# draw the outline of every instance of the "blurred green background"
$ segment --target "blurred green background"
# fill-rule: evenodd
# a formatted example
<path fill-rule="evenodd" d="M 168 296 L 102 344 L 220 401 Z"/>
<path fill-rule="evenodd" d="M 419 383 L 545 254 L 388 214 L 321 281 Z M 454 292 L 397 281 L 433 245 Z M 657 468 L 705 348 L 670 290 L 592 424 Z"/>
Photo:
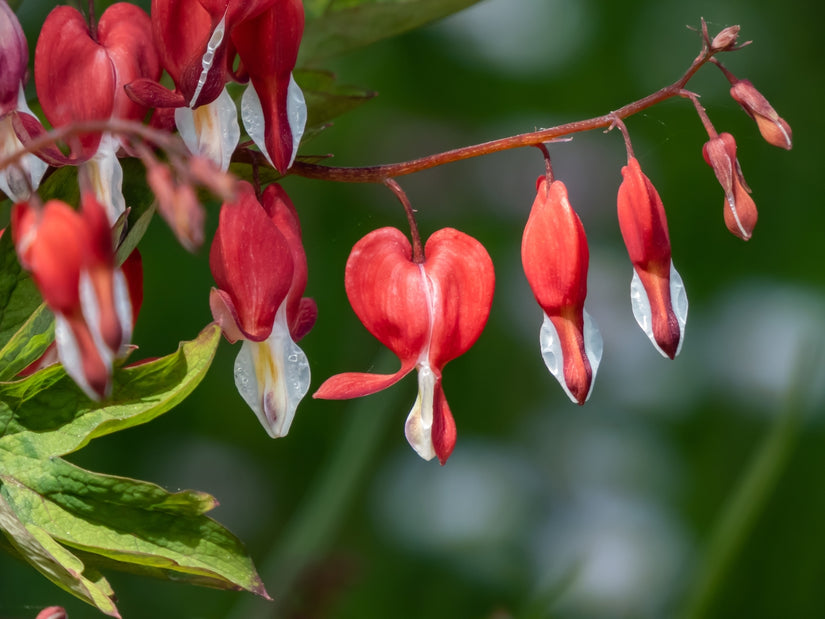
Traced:
<path fill-rule="evenodd" d="M 402 425 L 417 390 L 413 377 L 380 394 L 349 403 L 304 400 L 288 437 L 272 442 L 236 393 L 231 374 L 236 349 L 224 342 L 206 380 L 184 404 L 151 424 L 98 440 L 69 459 L 94 470 L 151 480 L 170 489 L 195 488 L 213 493 L 222 504 L 213 515 L 244 540 L 274 601 L 109 573 L 125 618 L 441 618 L 825 617 L 825 422 L 825 278 L 824 207 L 822 9 L 814 2 L 751 0 L 484 0 L 471 9 L 421 30 L 356 51 L 327 65 L 342 80 L 381 94 L 302 147 L 302 154 L 334 153 L 339 166 L 393 162 L 608 112 L 677 79 L 699 50 L 699 36 L 684 27 L 705 18 L 712 33 L 734 23 L 752 45 L 723 59 L 732 72 L 753 82 L 794 129 L 794 149 L 786 153 L 763 142 L 754 124 L 728 96 L 727 81 L 709 66 L 691 83 L 718 129 L 736 135 L 741 164 L 761 214 L 753 238 L 744 244 L 723 227 L 721 188 L 700 154 L 706 135 L 689 101 L 672 100 L 627 120 L 637 157 L 665 201 L 675 263 L 685 282 L 691 307 L 682 354 L 672 363 L 661 358 L 635 324 L 627 296 L 632 273 L 614 215 L 624 149 L 619 133 L 588 133 L 550 147 L 556 176 L 564 181 L 588 233 L 591 255 L 588 309 L 602 331 L 606 346 L 593 396 L 583 409 L 572 405 L 542 364 L 537 342 L 541 316 L 520 268 L 520 236 L 543 164 L 535 148 L 506 152 L 399 179 L 419 213 L 422 235 L 450 225 L 477 237 L 496 264 L 497 289 L 489 324 L 474 349 L 447 366 L 443 383 L 460 432 L 456 449 L 446 466 L 421 461 L 405 442 Z M 310 274 L 307 293 L 319 303 L 319 322 L 301 344 L 310 360 L 314 388 L 333 373 L 398 367 L 354 317 L 343 290 L 343 267 L 353 243 L 374 228 L 392 224 L 406 230 L 403 212 L 387 189 L 289 178 L 283 181 L 301 215 Z M 208 248 L 193 256 L 180 249 L 162 220 L 156 218 L 143 241 L 145 299 L 134 339 L 143 357 L 165 354 L 210 322 Z M 100 616 L 23 565 L 0 555 L 0 618 L 32 617 L 47 604 L 65 605 L 73 619 Z M 25 0 L 19 11 L 33 50 L 38 26 L 53 3 Z M 217 206 L 208 212 L 210 235 L 217 222 Z"/>

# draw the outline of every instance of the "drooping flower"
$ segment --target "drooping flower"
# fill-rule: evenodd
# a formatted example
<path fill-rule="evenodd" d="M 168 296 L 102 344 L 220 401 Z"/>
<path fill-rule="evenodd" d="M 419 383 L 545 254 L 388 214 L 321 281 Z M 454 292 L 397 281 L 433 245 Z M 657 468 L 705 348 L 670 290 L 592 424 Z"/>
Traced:
<path fill-rule="evenodd" d="M 143 277 L 142 256 L 136 247 L 129 255 L 120 267 L 125 279 L 131 309 L 132 327 L 133 332 L 142 304 L 143 298 Z M 61 362 L 58 352 L 57 342 L 53 341 L 46 349 L 40 357 L 32 362 L 17 374 L 17 377 L 25 377 L 53 364 Z M 126 356 L 128 352 L 128 342 L 121 348 L 119 356 Z"/>
<path fill-rule="evenodd" d="M 82 208 L 79 213 L 60 200 L 51 200 L 41 208 L 28 202 L 17 203 L 12 212 L 12 232 L 21 265 L 31 272 L 45 302 L 55 314 L 55 338 L 58 356 L 66 371 L 90 398 L 98 400 L 110 393 L 113 361 L 124 352 L 130 340 L 133 322 L 133 297 L 137 292 L 133 285 L 131 292 L 122 268 L 115 266 L 110 229 L 104 208 L 89 191 L 82 195 Z"/>
<path fill-rule="evenodd" d="M 425 245 L 423 263 L 414 262 L 410 242 L 400 230 L 387 227 L 370 232 L 354 246 L 346 265 L 345 286 L 353 310 L 367 329 L 400 359 L 401 367 L 395 374 L 346 373 L 333 376 L 323 383 L 313 397 L 324 399 L 347 399 L 372 394 L 393 385 L 415 368 L 418 372 L 418 396 L 407 419 L 405 431 L 408 442 L 422 458 L 429 460 L 436 456 L 443 465 L 452 453 L 456 438 L 456 427 L 442 387 L 442 371 L 446 363 L 466 352 L 479 337 L 486 323 L 492 301 L 495 277 L 492 262 L 484 247 L 475 239 L 455 229 L 447 228 L 434 232 Z"/>
<path fill-rule="evenodd" d="M 210 266 L 218 288 L 211 291 L 210 302 L 213 315 L 229 342 L 244 341 L 235 363 L 235 382 L 241 396 L 254 412 L 271 438 L 285 436 L 289 430 L 297 407 L 309 388 L 310 372 L 306 356 L 296 343 L 312 328 L 317 312 L 314 301 L 302 297 L 307 282 L 307 266 L 297 214 L 285 191 L 277 184 L 268 186 L 259 202 L 250 183 L 240 182 L 236 201 L 222 205 L 218 227 L 210 251 Z"/>
<path fill-rule="evenodd" d="M 7 4 L 6 0 L 0 0 L 0 160 L 18 151 L 24 146 L 15 133 L 12 122 L 14 116 L 18 111 L 28 114 L 32 114 L 26 102 L 24 91 L 28 61 L 28 48 L 26 39 L 16 15 Z M 0 171 L 0 190 L 15 202 L 26 200 L 38 186 L 48 165 L 33 154 L 25 154 L 13 164 Z"/>
<path fill-rule="evenodd" d="M 679 353 L 683 340 L 688 305 L 684 285 L 671 260 L 671 248 L 665 212 L 660 196 L 641 168 L 635 157 L 629 157 L 627 166 L 622 168 L 623 181 L 618 192 L 618 217 L 621 231 L 634 271 L 631 286 L 631 299 L 634 316 L 641 327 L 661 354 L 672 359 Z"/>
<path fill-rule="evenodd" d="M 739 103 L 747 114 L 755 120 L 762 136 L 770 144 L 788 150 L 792 148 L 792 133 L 790 125 L 780 117 L 768 101 L 754 86 L 749 80 L 743 80 L 733 79 L 730 91 L 732 98 Z"/>
<path fill-rule="evenodd" d="M 570 205 L 565 185 L 559 180 L 549 181 L 543 176 L 537 180 L 537 194 L 522 238 L 522 260 L 525 274 L 537 301 L 545 313 L 540 333 L 541 352 L 547 367 L 573 402 L 582 404 L 589 398 L 601 358 L 603 346 L 599 330 L 584 308 L 587 286 L 589 255 L 585 233 L 580 220 Z"/>
<path fill-rule="evenodd" d="M 733 234 L 747 241 L 751 236 L 757 221 L 758 215 L 755 204 L 750 195 L 750 189 L 745 182 L 740 165 L 736 156 L 736 141 L 730 133 L 722 133 L 712 138 L 703 146 L 703 155 L 706 162 L 711 166 L 725 193 L 725 200 L 723 214 L 726 225 Z"/>
<path fill-rule="evenodd" d="M 269 160 L 283 173 L 291 164 L 303 131 L 306 115 L 306 108 L 301 91 L 291 78 L 303 29 L 303 6 L 299 0 L 153 0 L 152 11 L 155 39 L 163 65 L 175 83 L 175 92 L 169 91 L 155 80 L 137 79 L 126 88 L 131 97 L 153 107 L 175 108 L 175 121 L 181 136 L 191 151 L 207 156 L 225 170 L 237 145 L 240 133 L 235 105 L 225 88 L 227 80 L 253 81 L 242 102 L 242 114 L 247 131 Z M 241 57 L 236 69 L 236 56 Z"/>
<path fill-rule="evenodd" d="M 296 62 L 304 25 L 304 14 L 301 0 L 281 0 L 274 8 L 252 19 L 242 23 L 233 31 L 232 39 L 241 61 L 241 68 L 250 81 L 242 99 L 242 118 L 247 132 L 269 161 L 282 174 L 292 165 L 305 127 L 307 111 L 303 94 L 292 75 Z M 261 53 L 260 41 L 269 41 L 267 53 Z"/>
<path fill-rule="evenodd" d="M 111 119 L 142 120 L 148 108 L 131 100 L 123 89 L 124 85 L 140 77 L 156 79 L 160 76 L 160 66 L 151 38 L 151 23 L 147 14 L 135 5 L 120 2 L 112 5 L 103 13 L 93 33 L 79 11 L 69 6 L 59 6 L 52 10 L 43 24 L 35 52 L 35 83 L 44 115 L 55 128 L 74 122 Z M 68 158 L 55 149 L 42 152 L 55 165 L 80 165 L 97 198 L 105 206 L 109 220 L 113 224 L 126 208 L 122 194 L 122 170 L 116 154 L 121 145 L 119 138 L 107 132 L 82 134 L 69 142 L 73 152 Z M 32 134 L 43 130 L 33 117 L 28 117 L 24 128 Z"/>

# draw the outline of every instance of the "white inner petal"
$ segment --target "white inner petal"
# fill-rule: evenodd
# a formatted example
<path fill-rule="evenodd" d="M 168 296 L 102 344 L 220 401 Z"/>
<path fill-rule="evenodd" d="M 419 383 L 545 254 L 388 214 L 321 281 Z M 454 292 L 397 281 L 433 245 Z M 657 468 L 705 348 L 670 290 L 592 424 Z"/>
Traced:
<path fill-rule="evenodd" d="M 678 355 L 684 341 L 685 329 L 688 312 L 688 300 L 685 287 L 682 278 L 671 261 L 670 283 L 671 305 L 678 322 L 680 329 L 680 335 L 679 342 L 676 353 Z"/>
<path fill-rule="evenodd" d="M 48 167 L 46 163 L 31 153 L 27 153 L 17 160 L 16 164 L 12 164 L 0 171 L 0 190 L 15 202 L 20 202 L 28 199 L 31 195 L 32 191 L 37 189 L 42 178 Z M 0 160 L 24 148 L 13 129 L 11 114 L 0 120 Z M 18 91 L 17 110 L 34 116 L 26 102 L 22 81 Z"/>
<path fill-rule="evenodd" d="M 572 402 L 578 404 L 578 401 L 567 386 L 563 371 L 564 363 L 562 347 L 556 328 L 548 316 L 545 313 L 540 332 L 540 350 L 546 366 L 559 383 Z M 586 310 L 583 310 L 583 338 L 586 356 L 591 368 L 591 383 L 586 399 L 589 399 L 592 392 L 603 351 L 603 341 L 599 329 Z"/>
<path fill-rule="evenodd" d="M 652 313 L 651 306 L 642 282 L 634 268 L 631 284 L 631 305 L 634 317 L 653 345 L 665 357 L 669 357 L 660 347 L 655 338 L 652 325 Z M 680 328 L 680 337 L 676 352 L 674 356 L 679 354 L 683 343 L 688 309 L 688 302 L 685 288 L 681 277 L 671 262 L 670 271 L 670 298 L 671 306 Z"/>
<path fill-rule="evenodd" d="M 305 128 L 307 117 L 307 107 L 303 93 L 292 75 L 290 75 L 290 79 L 287 96 L 287 114 L 293 141 L 291 158 L 289 164 L 290 167 L 295 160 Z"/>
<path fill-rule="evenodd" d="M 272 166 L 274 166 L 271 155 L 267 150 L 265 138 L 266 132 L 265 121 L 259 97 L 250 81 L 242 96 L 241 107 L 241 118 L 247 133 Z M 287 117 L 292 137 L 291 155 L 288 167 L 293 164 L 304 132 L 307 119 L 307 110 L 304 95 L 294 78 L 291 75 L 287 93 Z"/>
<path fill-rule="evenodd" d="M 55 341 L 57 349 L 58 357 L 65 371 L 90 399 L 97 401 L 101 398 L 91 387 L 83 371 L 83 362 L 77 340 L 66 318 L 61 313 L 55 313 Z M 101 357 L 108 370 L 111 370 L 111 357 Z"/>
<path fill-rule="evenodd" d="M 207 44 L 207 48 L 202 58 L 202 70 L 192 98 L 189 104 L 190 107 L 194 107 L 197 100 L 207 79 L 210 70 L 214 61 L 215 52 L 220 45 L 225 35 L 225 22 L 226 12 L 213 32 Z"/>
<path fill-rule="evenodd" d="M 247 133 L 269 162 L 274 167 L 272 159 L 266 147 L 265 138 L 265 122 L 262 108 L 259 97 L 250 81 L 243 93 L 241 103 L 241 116 L 243 124 Z"/>
<path fill-rule="evenodd" d="M 126 354 L 126 348 L 131 341 L 133 317 L 132 312 L 132 306 L 129 293 L 128 284 L 124 275 L 120 268 L 115 268 L 113 275 L 113 289 L 115 310 L 121 329 L 121 350 L 116 353 L 118 355 Z"/>
<path fill-rule="evenodd" d="M 436 378 L 429 365 L 425 363 L 418 366 L 418 394 L 414 404 L 408 416 L 405 426 L 405 434 L 409 443 L 419 456 L 428 461 L 434 458 L 436 454 L 432 439 L 434 392 Z"/>
<path fill-rule="evenodd" d="M 238 123 L 237 112 L 234 102 L 225 87 L 218 98 L 212 102 L 194 109 L 183 107 L 175 109 L 176 125 L 185 144 L 191 152 L 205 156 L 211 160 L 224 171 L 228 169 L 231 158 L 240 138 L 240 127 Z"/>
<path fill-rule="evenodd" d="M 254 412 L 270 437 L 275 438 L 287 435 L 298 405 L 309 389 L 310 379 L 310 368 L 306 357 L 302 350 L 293 342 L 286 323 L 285 302 L 277 312 L 272 332 L 266 341 L 260 342 L 244 341 L 235 363 L 235 384 L 241 396 Z"/>
<path fill-rule="evenodd" d="M 125 200 L 122 193 L 123 171 L 116 154 L 120 145 L 118 140 L 112 134 L 104 133 L 97 151 L 93 157 L 83 165 L 96 197 L 105 208 L 110 226 L 112 227 L 125 210 Z"/>
<path fill-rule="evenodd" d="M 111 368 L 113 359 L 115 355 L 118 351 L 112 351 L 105 342 L 100 327 L 100 300 L 97 295 L 96 291 L 87 272 L 84 270 L 80 272 L 79 285 L 79 289 L 81 309 L 82 315 L 88 327 L 92 337 L 94 345 L 107 368 Z"/>

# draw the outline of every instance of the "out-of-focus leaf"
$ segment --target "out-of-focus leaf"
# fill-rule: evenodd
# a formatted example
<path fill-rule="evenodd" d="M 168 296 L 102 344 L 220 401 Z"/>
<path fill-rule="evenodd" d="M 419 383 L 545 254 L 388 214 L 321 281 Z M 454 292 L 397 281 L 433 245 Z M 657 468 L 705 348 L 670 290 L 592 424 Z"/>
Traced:
<path fill-rule="evenodd" d="M 333 119 L 359 106 L 374 97 L 377 93 L 353 86 L 339 84 L 336 80 L 335 75 L 326 71 L 304 70 L 296 70 L 294 75 L 305 96 L 308 110 L 308 119 L 303 138 L 303 143 L 315 136 L 326 128 Z"/>
<path fill-rule="evenodd" d="M 89 472 L 68 463 L 58 457 L 84 447 L 92 439 L 149 421 L 172 408 L 192 391 L 207 372 L 220 339 L 220 328 L 212 323 L 193 341 L 183 343 L 177 352 L 153 361 L 115 371 L 113 396 L 101 403 L 91 402 L 56 364 L 21 381 L 0 384 L 0 525 L 14 550 L 57 584 L 111 616 L 119 616 L 106 581 L 90 568 L 91 562 L 148 575 L 220 588 L 247 590 L 266 597 L 266 591 L 239 539 L 204 514 L 218 504 L 209 494 L 192 491 L 171 493 L 151 483 Z"/>
<path fill-rule="evenodd" d="M 416 28 L 461 10 L 475 3 L 479 0 L 305 0 L 304 5 L 307 20 L 299 57 L 299 65 L 308 65 L 322 59 L 331 57 Z"/>
<path fill-rule="evenodd" d="M 51 199 L 58 199 L 63 201 L 72 206 L 78 206 L 80 199 L 80 192 L 78 182 L 78 169 L 74 166 L 65 166 L 56 169 L 42 182 L 38 190 L 38 194 L 44 203 Z"/>
<path fill-rule="evenodd" d="M 94 570 L 87 570 L 81 560 L 55 541 L 39 526 L 32 524 L 26 524 L 17 517 L 16 506 L 9 503 L 7 497 L 11 488 L 27 491 L 13 480 L 5 476 L 0 476 L 0 528 L 16 552 L 51 581 L 110 616 L 121 617 L 112 599 L 113 592 L 107 581 Z"/>

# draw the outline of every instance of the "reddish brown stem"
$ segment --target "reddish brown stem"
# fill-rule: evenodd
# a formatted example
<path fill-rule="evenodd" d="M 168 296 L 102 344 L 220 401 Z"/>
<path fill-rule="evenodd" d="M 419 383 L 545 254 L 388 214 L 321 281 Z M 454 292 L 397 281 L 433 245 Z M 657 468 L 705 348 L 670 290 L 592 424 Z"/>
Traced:
<path fill-rule="evenodd" d="M 634 152 L 627 128 L 625 124 L 621 118 L 616 117 L 614 120 L 614 126 L 619 129 L 622 134 L 625 143 L 628 159 L 635 158 Z"/>
<path fill-rule="evenodd" d="M 418 172 L 449 163 L 524 146 L 535 146 L 571 134 L 609 127 L 618 119 L 626 118 L 674 96 L 681 96 L 684 87 L 697 71 L 712 58 L 713 53 L 705 46 L 679 80 L 643 98 L 602 116 L 568 123 L 545 129 L 451 150 L 399 163 L 362 167 L 340 167 L 298 162 L 293 165 L 288 173 L 304 177 L 340 182 L 359 183 L 377 183 L 385 180 Z"/>
<path fill-rule="evenodd" d="M 424 252 L 420 236 L 412 207 L 406 194 L 400 186 L 395 180 L 390 178 L 383 181 L 386 186 L 392 190 L 403 206 L 405 210 L 409 224 L 411 233 L 413 254 L 412 259 L 416 264 L 420 264 L 424 262 Z"/>
<path fill-rule="evenodd" d="M 21 148 L 0 160 L 0 170 L 4 169 L 17 161 L 27 153 L 35 153 L 41 149 L 59 143 L 64 142 L 79 135 L 98 132 L 108 132 L 120 135 L 135 136 L 168 152 L 189 153 L 180 138 L 170 133 L 149 127 L 138 122 L 118 119 L 112 119 L 75 122 L 49 131 L 31 140 Z"/>
<path fill-rule="evenodd" d="M 692 101 L 697 112 L 710 138 L 714 138 L 718 135 L 705 109 L 700 102 L 697 94 L 687 90 L 683 90 L 680 94 L 682 96 L 688 98 Z"/>

